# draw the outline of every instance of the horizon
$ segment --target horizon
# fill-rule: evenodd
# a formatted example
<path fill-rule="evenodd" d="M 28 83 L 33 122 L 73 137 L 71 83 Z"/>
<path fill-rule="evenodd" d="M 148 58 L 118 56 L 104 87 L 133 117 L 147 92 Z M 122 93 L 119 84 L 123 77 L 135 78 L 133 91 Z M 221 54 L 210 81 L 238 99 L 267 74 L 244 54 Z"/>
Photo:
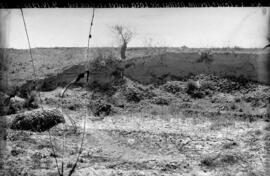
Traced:
<path fill-rule="evenodd" d="M 190 47 L 186 46 L 187 48 L 185 49 L 237 49 L 235 50 L 240 49 L 263 49 L 260 47 L 255 47 L 247 48 L 235 46 L 233 47 Z M 87 49 L 87 47 L 78 47 L 68 46 L 64 47 L 60 46 L 55 46 L 57 47 L 32 47 L 31 50 L 36 49 L 73 49 L 71 48 L 80 49 Z M 132 46 L 134 47 L 129 47 L 126 49 L 143 48 L 175 48 L 180 49 L 184 46 L 177 47 L 175 47 L 157 46 L 151 47 L 147 46 Z M 120 47 L 116 46 L 99 46 L 95 47 L 89 47 L 90 49 L 93 48 L 109 48 L 120 49 Z M 29 48 L 15 48 L 9 47 L 11 48 L 6 48 L 0 47 L 0 49 L 5 49 L 22 50 L 29 50 Z"/>
<path fill-rule="evenodd" d="M 129 44 L 128 48 L 139 47 L 173 47 L 180 48 L 183 46 L 190 48 L 232 48 L 236 47 L 243 48 L 262 48 L 267 44 L 268 28 L 270 8 L 263 7 L 225 8 L 213 8 L 164 8 L 160 9 L 156 8 L 151 9 L 143 8 L 139 9 L 133 8 L 129 9 L 125 8 L 96 9 L 94 23 L 92 31 L 92 38 L 90 41 L 90 47 L 117 47 L 119 44 L 113 34 L 110 30 L 110 26 L 118 24 L 126 26 L 137 33 Z M 23 9 L 32 48 L 55 48 L 59 47 L 70 48 L 86 48 L 89 27 L 92 13 L 92 9 L 88 8 L 80 9 L 73 8 L 67 9 L 52 9 Z M 21 15 L 19 9 L 0 9 L 1 20 L 5 20 L 2 29 L 6 38 L 5 43 L 0 46 L 2 48 L 28 49 L 27 40 L 24 29 Z"/>

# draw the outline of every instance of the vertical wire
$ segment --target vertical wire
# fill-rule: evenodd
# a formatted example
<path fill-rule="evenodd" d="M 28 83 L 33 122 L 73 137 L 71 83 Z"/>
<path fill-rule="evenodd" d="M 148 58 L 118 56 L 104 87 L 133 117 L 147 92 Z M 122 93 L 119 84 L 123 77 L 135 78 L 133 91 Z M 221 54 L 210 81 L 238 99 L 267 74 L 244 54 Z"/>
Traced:
<path fill-rule="evenodd" d="M 23 21 L 26 34 L 27 38 L 27 39 L 29 50 L 30 55 L 31 59 L 32 66 L 35 79 L 35 85 L 36 87 L 37 85 L 37 77 L 34 61 L 32 51 L 30 43 L 30 41 L 27 29 L 25 20 L 24 15 L 22 8 L 20 8 L 20 9 L 22 16 Z M 41 96 L 39 90 L 38 93 L 41 105 L 42 110 L 44 110 L 43 108 Z M 35 91 L 37 89 L 35 86 Z"/>
<path fill-rule="evenodd" d="M 20 8 L 20 9 L 22 16 L 23 21 L 26 34 L 27 38 L 27 39 L 29 50 L 30 55 L 31 59 L 32 66 L 35 79 L 35 87 L 37 83 L 37 77 L 34 61 L 32 53 L 30 41 L 27 29 L 25 20 L 24 15 L 22 8 Z M 60 171 L 58 167 L 58 163 L 55 152 L 52 142 L 50 131 L 48 131 L 49 135 L 50 143 L 54 156 L 57 167 L 58 173 L 61 176 L 62 174 L 60 172 Z M 42 110 L 44 110 L 42 103 L 42 101 L 41 96 L 39 90 L 38 93 L 41 105 Z M 36 87 L 35 88 L 36 90 Z"/>
<path fill-rule="evenodd" d="M 75 170 L 76 167 L 81 153 L 82 151 L 85 135 L 86 124 L 86 120 L 88 109 L 86 103 L 87 101 L 88 103 L 89 99 L 88 97 L 88 102 L 86 99 L 85 105 L 86 109 L 85 110 L 84 125 L 83 130 L 83 134 L 81 143 L 78 155 L 77 154 L 77 158 L 73 166 L 68 175 L 69 176 L 71 176 Z M 95 8 L 93 8 L 92 18 L 91 20 L 89 32 L 88 39 L 87 48 L 86 59 L 88 59 L 89 54 L 89 50 L 90 40 L 92 37 L 91 35 L 93 23 L 94 18 Z M 86 80 L 85 89 L 87 85 L 87 78 Z"/>

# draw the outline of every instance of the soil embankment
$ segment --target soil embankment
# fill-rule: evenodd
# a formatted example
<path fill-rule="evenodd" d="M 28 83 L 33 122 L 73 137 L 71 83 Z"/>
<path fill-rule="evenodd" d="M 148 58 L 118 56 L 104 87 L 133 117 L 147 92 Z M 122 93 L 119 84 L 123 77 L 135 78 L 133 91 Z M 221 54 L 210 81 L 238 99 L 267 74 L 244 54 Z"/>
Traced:
<path fill-rule="evenodd" d="M 267 84 L 269 83 L 269 79 L 267 75 L 267 68 L 265 68 L 267 61 L 267 55 L 262 53 L 214 53 L 207 58 L 203 60 L 201 55 L 198 53 L 166 53 L 161 55 L 141 57 L 131 59 L 127 62 L 133 63 L 133 66 L 125 70 L 126 76 L 134 80 L 147 84 L 155 82 L 161 80 L 170 80 L 181 79 L 188 76 L 200 74 L 204 73 L 209 74 L 214 74 L 218 76 L 222 76 L 243 77 L 250 80 L 258 82 Z"/>
<path fill-rule="evenodd" d="M 128 49 L 128 59 L 125 64 L 130 66 L 125 69 L 124 75 L 133 80 L 146 84 L 162 81 L 173 80 L 181 80 L 182 78 L 203 73 L 208 74 L 214 74 L 218 76 L 241 76 L 254 81 L 269 84 L 269 79 L 267 66 L 268 52 L 256 49 L 243 49 L 239 50 L 233 49 L 212 49 L 211 54 L 205 49 L 188 49 L 188 51 L 170 48 L 165 52 L 159 52 L 153 49 L 146 48 L 136 49 Z M 73 80 L 77 74 L 85 70 L 87 64 L 84 57 L 85 51 L 83 48 L 39 48 L 33 50 L 38 79 L 40 78 L 44 90 L 53 90 L 58 86 L 62 86 Z M 7 72 L 8 86 L 21 85 L 25 83 L 25 80 L 33 80 L 32 67 L 28 51 L 22 50 L 6 49 L 4 53 L 5 57 L 8 61 L 9 67 Z M 95 74 L 89 75 L 95 80 L 105 81 L 110 81 L 114 78 L 105 74 Z M 94 58 L 96 51 L 102 49 L 92 49 L 90 58 Z M 100 53 L 107 53 L 109 56 L 111 49 L 104 48 Z M 114 55 L 118 53 L 116 49 L 113 50 Z M 148 50 L 153 52 L 149 55 Z M 81 83 L 85 81 L 81 79 Z"/>
<path fill-rule="evenodd" d="M 149 84 L 156 83 L 161 81 L 178 80 L 194 75 L 203 74 L 213 74 L 222 77 L 240 77 L 249 80 L 265 84 L 269 84 L 269 80 L 266 66 L 267 64 L 267 53 L 249 53 L 245 52 L 239 53 L 226 52 L 220 53 L 215 53 L 205 56 L 195 52 L 185 53 L 175 53 L 171 52 L 158 55 L 146 56 L 138 57 L 130 59 L 124 63 L 130 67 L 125 68 L 124 73 L 126 77 L 144 84 Z M 60 73 L 56 77 L 58 83 L 61 85 L 65 84 L 75 78 L 78 73 L 85 69 L 85 63 L 81 63 L 65 69 Z M 89 75 L 95 80 L 103 81 L 110 81 L 113 79 L 110 75 L 101 73 Z"/>

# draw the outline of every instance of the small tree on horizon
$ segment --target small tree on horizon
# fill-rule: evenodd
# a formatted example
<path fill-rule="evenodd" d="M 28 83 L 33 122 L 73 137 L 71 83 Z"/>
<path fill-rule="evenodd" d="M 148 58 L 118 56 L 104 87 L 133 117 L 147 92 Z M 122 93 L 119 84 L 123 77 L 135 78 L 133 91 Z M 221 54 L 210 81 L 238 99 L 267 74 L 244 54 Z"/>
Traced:
<path fill-rule="evenodd" d="M 134 35 L 134 32 L 129 29 L 129 28 L 122 25 L 116 25 L 112 27 L 112 32 L 116 34 L 121 44 L 121 48 L 120 52 L 121 58 L 122 60 L 126 59 L 126 52 L 128 43 L 130 42 Z"/>

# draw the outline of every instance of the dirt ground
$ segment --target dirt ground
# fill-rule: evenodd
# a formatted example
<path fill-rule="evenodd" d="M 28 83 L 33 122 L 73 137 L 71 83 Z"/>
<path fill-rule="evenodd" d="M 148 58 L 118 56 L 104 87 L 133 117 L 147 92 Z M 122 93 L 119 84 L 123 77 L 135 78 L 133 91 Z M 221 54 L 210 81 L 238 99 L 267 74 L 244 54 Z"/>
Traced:
<path fill-rule="evenodd" d="M 210 75 L 195 75 L 189 79 L 199 80 L 203 83 L 201 88 L 188 93 L 187 88 L 188 80 L 170 81 L 155 85 L 142 85 L 126 78 L 112 89 L 104 91 L 77 86 L 68 90 L 63 98 L 60 97 L 61 88 L 45 92 L 40 92 L 41 100 L 37 103 L 45 108 L 58 108 L 63 114 L 66 120 L 66 124 L 60 124 L 42 133 L 7 129 L 4 144 L 1 160 L 4 164 L 0 175 L 58 175 L 57 166 L 61 171 L 61 162 L 63 165 L 64 175 L 68 175 L 77 157 L 83 136 L 83 131 L 85 123 L 85 134 L 82 151 L 74 175 L 127 176 L 162 176 L 176 175 L 197 176 L 264 176 L 268 175 L 267 168 L 267 162 L 269 158 L 269 142 L 270 132 L 268 108 L 268 100 L 270 93 L 270 86 L 249 82 L 241 82 L 227 78 L 221 78 Z M 55 151 L 55 155 L 52 149 L 51 141 Z"/>

